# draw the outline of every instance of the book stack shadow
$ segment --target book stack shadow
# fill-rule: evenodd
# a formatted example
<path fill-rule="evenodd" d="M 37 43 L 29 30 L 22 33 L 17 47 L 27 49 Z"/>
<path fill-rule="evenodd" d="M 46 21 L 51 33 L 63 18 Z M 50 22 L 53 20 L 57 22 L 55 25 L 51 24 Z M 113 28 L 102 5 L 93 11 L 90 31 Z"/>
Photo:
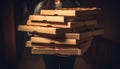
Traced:
<path fill-rule="evenodd" d="M 62 8 L 55 10 L 49 10 L 43 9 L 40 11 L 40 15 L 29 15 L 26 25 L 18 25 L 18 31 L 27 32 L 30 38 L 29 40 L 26 40 L 26 44 L 25 47 L 27 48 L 31 48 L 31 54 L 46 54 L 69 55 L 80 55 L 84 54 L 91 45 L 92 39 L 95 37 L 93 36 L 103 35 L 104 33 L 104 29 L 98 24 L 97 20 L 97 16 L 102 13 L 100 8 L 95 8 L 95 7 L 93 8 Z"/>

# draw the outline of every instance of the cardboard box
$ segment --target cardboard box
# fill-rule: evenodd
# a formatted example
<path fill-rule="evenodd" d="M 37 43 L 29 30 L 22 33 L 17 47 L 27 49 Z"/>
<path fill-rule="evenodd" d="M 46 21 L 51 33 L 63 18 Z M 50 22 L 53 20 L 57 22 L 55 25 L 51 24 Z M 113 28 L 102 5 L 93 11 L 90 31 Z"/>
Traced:
<path fill-rule="evenodd" d="M 38 26 L 49 27 L 50 25 L 50 27 L 63 28 L 71 28 L 80 27 L 86 25 L 87 26 L 97 24 L 97 20 L 87 20 L 81 21 L 71 22 L 63 23 L 59 23 L 55 22 L 57 23 L 45 22 L 33 22 L 30 20 L 28 20 L 27 23 L 27 25 Z"/>
<path fill-rule="evenodd" d="M 33 47 L 31 53 L 34 54 L 47 54 L 60 55 L 81 55 L 81 50 L 77 48 L 65 48 L 67 49 L 61 48 L 44 48 L 46 47 L 42 48 L 39 47 L 35 48 L 37 47 Z"/>
<path fill-rule="evenodd" d="M 33 22 L 56 22 L 63 23 L 75 21 L 86 20 L 95 19 L 97 17 L 93 15 L 91 15 L 77 16 L 50 16 L 36 15 L 30 15 L 29 17 L 29 21 L 30 20 Z"/>
<path fill-rule="evenodd" d="M 48 34 L 53 34 L 53 35 L 65 33 L 66 30 L 67 32 L 67 29 L 61 28 L 45 27 L 35 26 L 34 26 L 20 25 L 18 27 L 18 31 L 31 32 L 41 33 Z"/>
<path fill-rule="evenodd" d="M 66 16 L 74 16 L 87 15 L 94 14 L 92 15 L 97 14 L 98 14 L 100 10 L 100 8 L 94 8 L 96 7 L 92 8 L 61 8 L 57 10 L 46 10 L 42 9 L 40 15 L 53 15 Z"/>

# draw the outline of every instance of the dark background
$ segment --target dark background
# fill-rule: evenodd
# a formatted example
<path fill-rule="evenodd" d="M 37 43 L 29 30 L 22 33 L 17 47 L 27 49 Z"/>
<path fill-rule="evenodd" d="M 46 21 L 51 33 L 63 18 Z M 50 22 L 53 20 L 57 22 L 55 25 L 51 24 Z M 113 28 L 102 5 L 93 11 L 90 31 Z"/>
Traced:
<path fill-rule="evenodd" d="M 120 31 L 119 16 L 119 4 L 118 0 L 79 0 L 81 4 L 80 8 L 81 7 L 94 7 L 94 6 L 102 8 L 103 14 L 99 17 L 98 18 L 99 24 L 101 24 L 105 30 L 104 37 L 97 37 L 94 39 L 92 47 L 86 52 L 83 56 L 89 64 L 90 63 L 93 68 L 98 69 L 106 69 L 108 68 L 115 69 L 115 67 L 119 67 L 119 55 L 120 45 L 119 47 L 120 39 Z M 33 10 L 35 6 L 40 0 L 1 0 L 0 3 L 0 45 L 0 67 L 1 67 L 0 69 L 16 69 L 19 63 L 21 55 L 24 49 L 25 41 L 27 38 L 23 37 L 26 36 L 25 33 L 18 32 L 17 30 L 17 26 L 20 24 L 25 24 L 26 22 L 26 20 L 29 14 L 33 14 Z M 68 2 L 71 0 L 66 0 L 64 1 Z M 26 11 L 25 12 L 26 6 L 28 10 Z M 95 58 L 93 63 L 93 57 Z M 104 67 L 108 66 L 107 67 L 107 68 Z M 111 67 L 108 67 L 109 66 Z M 103 68 L 100 68 L 101 67 Z"/>

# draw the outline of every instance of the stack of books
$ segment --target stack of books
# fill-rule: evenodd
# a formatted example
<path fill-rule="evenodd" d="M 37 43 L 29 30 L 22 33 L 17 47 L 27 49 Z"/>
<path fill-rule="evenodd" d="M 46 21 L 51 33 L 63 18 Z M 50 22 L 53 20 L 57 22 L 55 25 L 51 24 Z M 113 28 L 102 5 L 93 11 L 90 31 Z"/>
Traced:
<path fill-rule="evenodd" d="M 101 9 L 99 8 L 95 8 L 96 7 L 92 8 L 62 8 L 55 10 L 50 10 L 42 9 L 40 15 L 29 15 L 29 17 L 27 21 L 26 25 L 19 25 L 18 27 L 18 31 L 21 31 L 29 33 L 30 39 L 31 40 L 26 41 L 26 47 L 30 47 L 31 49 L 31 53 L 34 54 L 50 54 L 67 55 L 82 55 L 91 45 L 92 40 L 94 37 L 95 36 L 99 35 L 103 35 L 104 31 L 104 30 L 98 23 L 96 17 L 97 19 L 97 15 L 101 14 Z"/>

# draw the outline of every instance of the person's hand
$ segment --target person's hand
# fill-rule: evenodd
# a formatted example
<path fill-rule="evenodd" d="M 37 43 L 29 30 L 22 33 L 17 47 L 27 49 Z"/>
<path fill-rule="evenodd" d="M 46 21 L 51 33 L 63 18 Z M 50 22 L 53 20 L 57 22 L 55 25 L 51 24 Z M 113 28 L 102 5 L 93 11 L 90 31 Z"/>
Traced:
<path fill-rule="evenodd" d="M 27 35 L 31 37 L 32 36 L 33 36 L 38 32 L 34 31 L 32 32 L 27 32 Z"/>

